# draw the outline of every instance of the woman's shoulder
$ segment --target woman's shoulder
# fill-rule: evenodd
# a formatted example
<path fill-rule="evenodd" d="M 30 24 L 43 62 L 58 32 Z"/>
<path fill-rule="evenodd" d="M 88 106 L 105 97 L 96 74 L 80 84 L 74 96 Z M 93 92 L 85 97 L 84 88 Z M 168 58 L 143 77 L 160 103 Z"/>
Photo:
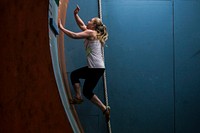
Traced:
<path fill-rule="evenodd" d="M 96 34 L 96 31 L 95 30 L 87 29 L 86 28 L 85 32 L 92 33 L 92 34 Z"/>
<path fill-rule="evenodd" d="M 95 30 L 88 29 L 84 32 L 87 32 L 90 36 L 90 37 L 86 39 L 90 40 L 96 40 L 97 38 L 97 34 Z"/>

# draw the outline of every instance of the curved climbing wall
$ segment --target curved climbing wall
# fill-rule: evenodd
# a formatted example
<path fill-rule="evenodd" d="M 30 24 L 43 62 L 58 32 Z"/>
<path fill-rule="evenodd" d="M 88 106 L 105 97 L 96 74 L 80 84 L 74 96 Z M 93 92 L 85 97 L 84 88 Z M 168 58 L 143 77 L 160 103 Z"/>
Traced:
<path fill-rule="evenodd" d="M 48 25 L 48 16 L 49 0 L 40 1 L 42 0 L 15 0 L 9 1 L 5 0 L 1 0 L 0 4 L 1 16 L 1 21 L 0 25 L 1 35 L 0 40 L 1 44 L 0 53 L 1 60 L 0 71 L 0 117 L 1 115 L 0 124 L 0 132 L 3 133 L 66 133 L 72 133 L 72 129 L 70 125 L 61 103 L 56 84 L 53 71 L 49 46 Z"/>

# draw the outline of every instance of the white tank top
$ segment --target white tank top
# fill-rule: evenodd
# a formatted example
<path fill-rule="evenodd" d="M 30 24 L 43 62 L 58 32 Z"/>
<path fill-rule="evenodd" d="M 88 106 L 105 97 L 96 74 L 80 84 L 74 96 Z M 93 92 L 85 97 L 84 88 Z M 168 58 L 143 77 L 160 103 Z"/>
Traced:
<path fill-rule="evenodd" d="M 87 59 L 88 67 L 91 68 L 105 68 L 105 66 L 104 61 L 102 48 L 103 48 L 99 40 L 90 40 L 86 39 L 85 42 L 85 48 Z"/>

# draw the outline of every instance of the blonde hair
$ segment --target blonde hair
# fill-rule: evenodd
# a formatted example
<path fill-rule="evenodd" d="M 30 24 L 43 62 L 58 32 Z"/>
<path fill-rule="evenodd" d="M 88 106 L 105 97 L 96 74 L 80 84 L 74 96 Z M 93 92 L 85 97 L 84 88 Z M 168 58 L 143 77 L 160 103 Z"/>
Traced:
<path fill-rule="evenodd" d="M 100 41 L 103 47 L 105 43 L 105 42 L 108 38 L 108 33 L 106 27 L 103 23 L 100 18 L 97 17 L 93 19 L 93 24 L 95 24 L 95 29 L 97 32 L 97 39 L 100 40 Z"/>

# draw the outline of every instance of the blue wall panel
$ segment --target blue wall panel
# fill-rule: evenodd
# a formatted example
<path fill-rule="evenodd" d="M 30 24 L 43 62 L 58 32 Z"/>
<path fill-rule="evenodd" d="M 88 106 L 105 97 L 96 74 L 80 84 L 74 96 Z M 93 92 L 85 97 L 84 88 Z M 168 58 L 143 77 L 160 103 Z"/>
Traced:
<path fill-rule="evenodd" d="M 109 34 L 109 39 L 107 42 L 108 47 L 105 48 L 105 52 L 107 77 L 109 101 L 111 108 L 111 119 L 112 131 L 115 133 L 128 132 L 141 133 L 199 133 L 198 123 L 200 123 L 200 108 L 198 104 L 200 101 L 200 49 L 200 24 L 200 0 L 139 0 L 102 0 L 103 16 L 103 21 L 107 26 Z M 101 111 L 90 103 L 86 98 L 84 104 L 76 107 L 81 121 L 86 133 L 102 133 L 106 132 L 104 118 Z M 83 40 L 75 40 L 65 37 L 66 53 L 66 62 L 69 75 L 74 69 L 86 65 L 85 55 L 83 43 Z M 66 27 L 74 31 L 80 31 L 75 23 L 73 12 L 76 6 L 76 2 L 81 8 L 80 15 L 86 23 L 91 18 L 97 16 L 97 1 L 92 0 L 82 1 L 74 0 L 70 1 L 67 13 L 67 20 Z M 94 92 L 103 100 L 103 90 L 102 81 L 100 81 Z"/>
<path fill-rule="evenodd" d="M 107 42 L 108 48 L 106 48 L 106 58 L 107 74 L 110 103 L 112 109 L 111 120 L 113 131 L 119 133 L 119 132 L 150 133 L 173 133 L 173 89 L 173 53 L 172 5 L 170 1 L 119 1 L 111 0 L 109 1 L 103 1 L 103 17 L 104 21 L 107 25 L 109 33 L 109 41 Z"/>
<path fill-rule="evenodd" d="M 177 133 L 199 133 L 200 131 L 199 125 L 200 121 L 200 105 L 199 107 L 200 99 L 200 24 L 200 1 L 175 1 L 175 35 L 176 69 L 176 120 L 176 129 Z"/>

